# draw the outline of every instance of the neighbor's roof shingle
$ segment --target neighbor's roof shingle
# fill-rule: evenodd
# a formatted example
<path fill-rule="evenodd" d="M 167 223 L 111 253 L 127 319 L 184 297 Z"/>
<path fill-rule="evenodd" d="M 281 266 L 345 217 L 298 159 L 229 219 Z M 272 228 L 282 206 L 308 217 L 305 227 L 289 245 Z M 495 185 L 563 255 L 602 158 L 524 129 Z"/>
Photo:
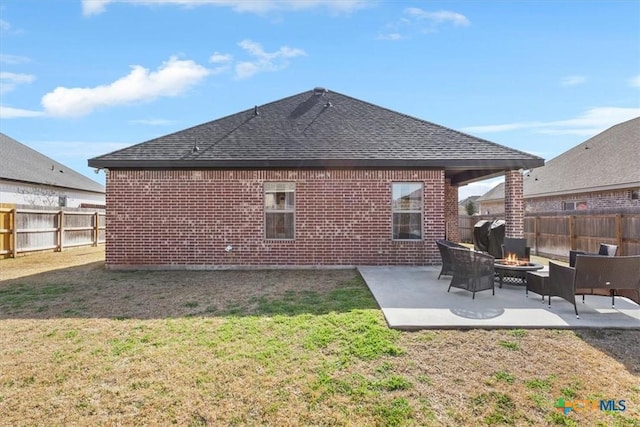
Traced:
<path fill-rule="evenodd" d="M 640 117 L 616 125 L 608 129 L 548 161 L 543 167 L 537 168 L 524 175 L 524 198 L 549 196 L 640 187 Z M 482 196 L 479 201 L 499 200 L 504 199 L 504 183 L 500 183 Z"/>
<path fill-rule="evenodd" d="M 251 109 L 89 160 L 90 166 L 111 168 L 144 167 L 152 168 L 177 167 L 397 167 L 405 166 L 465 168 L 481 169 L 485 168 L 536 167 L 545 163 L 541 158 L 362 101 L 334 92 L 317 95 L 311 90 L 258 107 L 257 114 Z M 199 151 L 193 150 L 195 144 Z"/>
<path fill-rule="evenodd" d="M 53 186 L 99 193 L 105 193 L 105 187 L 79 173 L 11 138 L 0 132 L 0 179 Z"/>

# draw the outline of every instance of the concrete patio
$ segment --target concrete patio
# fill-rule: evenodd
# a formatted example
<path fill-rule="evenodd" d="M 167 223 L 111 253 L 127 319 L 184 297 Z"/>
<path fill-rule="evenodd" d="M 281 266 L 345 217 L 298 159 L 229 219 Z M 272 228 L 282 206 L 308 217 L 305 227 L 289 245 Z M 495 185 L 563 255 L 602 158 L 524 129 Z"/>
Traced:
<path fill-rule="evenodd" d="M 560 329 L 603 328 L 640 329 L 640 306 L 623 297 L 616 297 L 614 310 L 611 306 L 611 297 L 587 296 L 584 304 L 581 297 L 577 298 L 580 319 L 576 319 L 573 305 L 558 297 L 552 297 L 550 310 L 547 301 L 543 305 L 540 294 L 530 293 L 527 299 L 524 286 L 505 285 L 502 289 L 496 285 L 495 296 L 489 290 L 476 293 L 474 300 L 471 292 L 454 288 L 447 292 L 451 276 L 443 276 L 438 280 L 440 266 L 423 267 L 359 267 L 358 269 L 383 312 L 389 327 L 396 329 L 429 329 L 556 328 Z"/>

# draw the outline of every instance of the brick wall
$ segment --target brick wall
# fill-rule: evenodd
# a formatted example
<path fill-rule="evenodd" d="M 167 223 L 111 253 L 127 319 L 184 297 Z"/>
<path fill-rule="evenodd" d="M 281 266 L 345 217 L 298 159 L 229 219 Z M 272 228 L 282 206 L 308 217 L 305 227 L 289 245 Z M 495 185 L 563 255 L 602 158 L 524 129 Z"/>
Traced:
<path fill-rule="evenodd" d="M 526 200 L 527 212 L 542 212 L 563 211 L 563 202 L 586 202 L 588 209 L 627 208 L 640 207 L 640 199 L 632 199 L 632 189 L 627 190 L 614 190 L 598 192 L 591 192 L 559 196 L 548 197 L 530 198 Z"/>
<path fill-rule="evenodd" d="M 435 240 L 445 236 L 444 204 L 444 171 L 424 170 L 205 170 L 200 171 L 174 170 L 141 171 L 131 170 L 109 170 L 107 178 L 107 229 L 106 261 L 110 268 L 125 268 L 138 266 L 203 268 L 221 266 L 420 265 L 441 263 Z M 392 241 L 391 182 L 424 182 L 423 241 Z M 296 238 L 292 241 L 273 241 L 264 238 L 263 185 L 264 181 L 281 182 L 295 182 Z M 224 251 L 229 244 L 234 250 Z"/>
<path fill-rule="evenodd" d="M 505 196 L 504 200 L 505 206 L 505 237 L 520 238 L 524 237 L 524 210 L 523 187 L 523 177 L 521 172 L 517 170 L 509 170 L 505 172 Z"/>
<path fill-rule="evenodd" d="M 459 212 L 458 191 L 458 187 L 450 185 L 450 180 L 446 179 L 445 182 L 444 198 L 445 202 L 445 212 L 446 230 L 445 237 L 449 240 L 456 242 L 460 242 L 459 223 Z"/>

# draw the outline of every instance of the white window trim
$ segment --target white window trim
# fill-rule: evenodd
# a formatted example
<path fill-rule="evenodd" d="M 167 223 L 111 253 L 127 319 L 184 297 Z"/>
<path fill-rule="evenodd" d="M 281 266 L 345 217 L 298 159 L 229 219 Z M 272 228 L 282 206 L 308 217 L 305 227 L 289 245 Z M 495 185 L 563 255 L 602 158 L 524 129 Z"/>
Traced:
<path fill-rule="evenodd" d="M 296 183 L 287 181 L 265 181 L 263 184 L 263 226 L 264 230 L 263 235 L 264 239 L 270 241 L 292 241 L 296 239 L 296 206 L 297 202 L 296 197 Z M 271 210 L 265 206 L 265 202 L 267 191 L 267 187 L 269 184 L 273 184 L 293 185 L 293 191 L 269 191 L 272 192 L 293 192 L 293 209 L 283 209 Z M 267 236 L 267 213 L 279 213 L 284 214 L 289 213 L 293 213 L 293 236 L 290 238 L 272 238 Z"/>
<path fill-rule="evenodd" d="M 424 206 L 425 202 L 424 191 L 425 187 L 424 182 L 420 181 L 398 181 L 396 182 L 392 182 L 390 187 L 391 193 L 391 237 L 392 241 L 405 242 L 420 242 L 424 241 L 425 237 L 424 220 L 425 220 L 424 213 Z M 397 184 L 419 184 L 421 187 L 421 194 L 422 202 L 420 206 L 420 210 L 394 210 L 393 203 L 393 186 Z M 420 213 L 421 217 L 420 226 L 420 239 L 398 239 L 394 238 L 394 221 L 393 216 L 397 213 Z"/>

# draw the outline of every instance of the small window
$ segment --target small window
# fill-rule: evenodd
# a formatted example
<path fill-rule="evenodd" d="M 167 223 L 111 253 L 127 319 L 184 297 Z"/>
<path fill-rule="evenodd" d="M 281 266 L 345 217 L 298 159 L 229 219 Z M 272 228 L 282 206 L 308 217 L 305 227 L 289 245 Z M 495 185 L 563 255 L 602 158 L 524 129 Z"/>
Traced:
<path fill-rule="evenodd" d="M 61 207 L 66 207 L 67 205 L 67 196 L 59 196 L 58 201 L 58 206 Z"/>
<path fill-rule="evenodd" d="M 640 189 L 636 189 L 631 191 L 631 199 L 634 200 L 640 200 Z"/>
<path fill-rule="evenodd" d="M 295 183 L 264 183 L 265 235 L 266 239 L 294 239 L 295 231 Z"/>
<path fill-rule="evenodd" d="M 574 201 L 570 202 L 563 202 L 563 210 L 567 211 L 568 210 L 586 210 L 588 207 L 586 201 Z"/>
<path fill-rule="evenodd" d="M 392 232 L 394 240 L 421 240 L 423 232 L 422 228 L 423 220 L 423 183 L 392 183 L 392 215 L 393 219 Z"/>

